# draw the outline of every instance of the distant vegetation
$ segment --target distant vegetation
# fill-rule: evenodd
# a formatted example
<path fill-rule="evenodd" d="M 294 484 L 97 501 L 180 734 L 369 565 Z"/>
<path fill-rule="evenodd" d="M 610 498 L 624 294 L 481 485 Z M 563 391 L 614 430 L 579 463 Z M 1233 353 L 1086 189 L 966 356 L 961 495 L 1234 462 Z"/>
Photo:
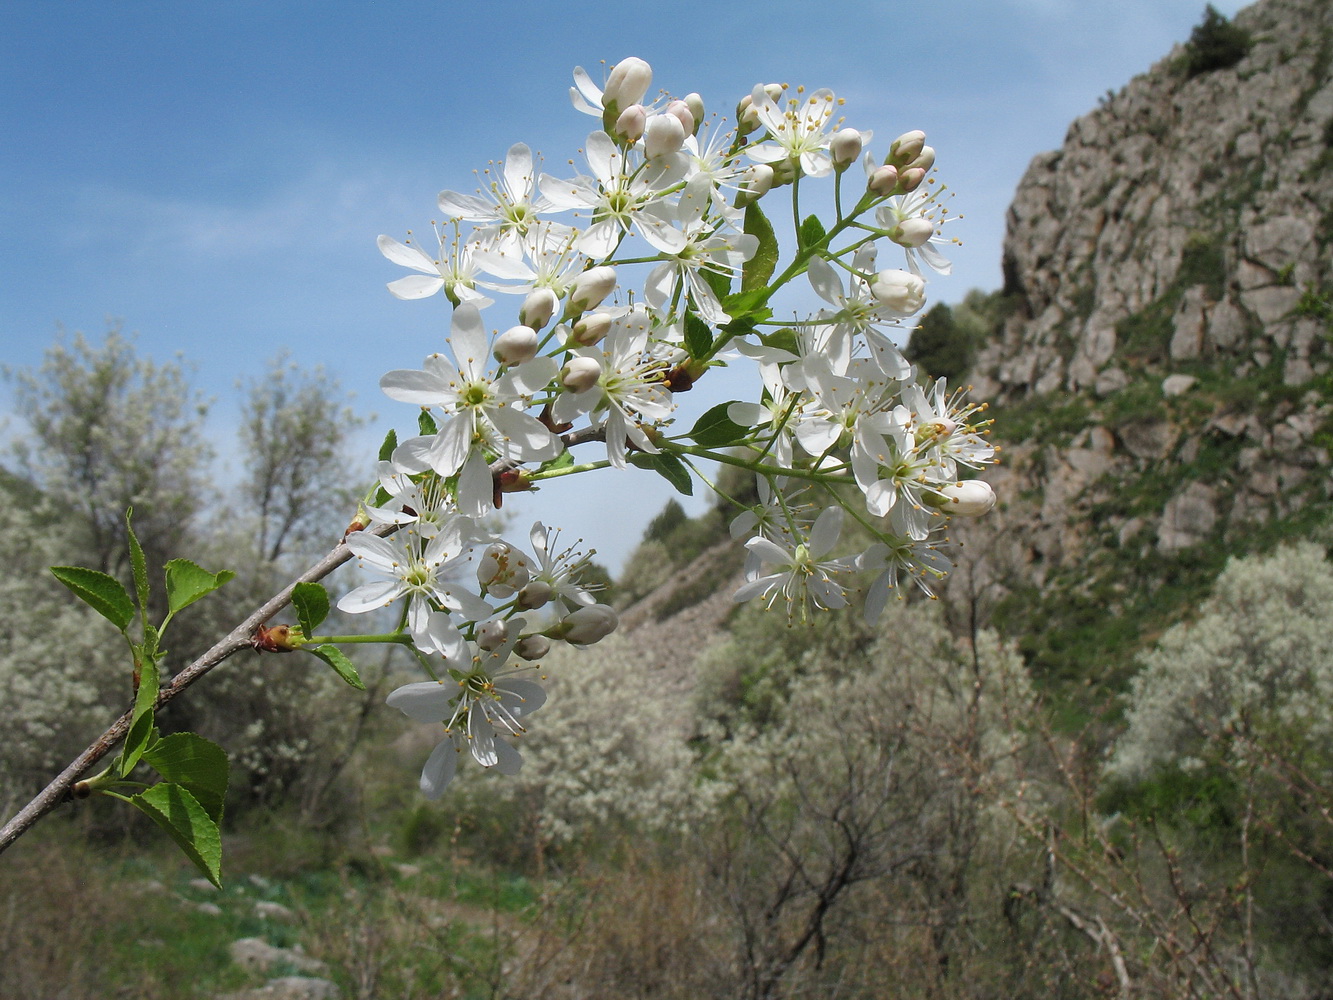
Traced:
<path fill-rule="evenodd" d="M 1201 22 L 1195 26 L 1185 47 L 1184 65 L 1187 76 L 1191 78 L 1205 73 L 1234 66 L 1248 53 L 1252 43 L 1249 34 L 1208 4 Z"/>

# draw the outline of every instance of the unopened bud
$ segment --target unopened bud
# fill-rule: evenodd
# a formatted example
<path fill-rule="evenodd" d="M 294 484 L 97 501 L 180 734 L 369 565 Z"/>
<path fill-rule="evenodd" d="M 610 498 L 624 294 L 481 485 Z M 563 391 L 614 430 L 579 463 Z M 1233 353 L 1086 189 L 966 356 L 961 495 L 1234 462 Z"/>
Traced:
<path fill-rule="evenodd" d="M 268 626 L 259 626 L 250 639 L 251 646 L 258 651 L 271 652 L 288 652 L 300 649 L 304 642 L 304 636 L 299 628 L 287 625 Z"/>
<path fill-rule="evenodd" d="M 910 164 L 922 152 L 925 142 L 925 133 L 920 130 L 914 130 L 901 135 L 891 143 L 889 153 L 885 162 L 901 168 Z"/>
<path fill-rule="evenodd" d="M 573 325 L 570 340 L 581 346 L 591 346 L 601 341 L 610 330 L 613 323 L 613 317 L 606 313 L 594 313 L 583 317 Z"/>
<path fill-rule="evenodd" d="M 911 167 L 900 172 L 898 190 L 903 193 L 909 193 L 917 188 L 925 179 L 926 171 L 918 167 Z"/>
<path fill-rule="evenodd" d="M 647 123 L 644 134 L 644 153 L 646 158 L 651 160 L 667 156 L 679 151 L 689 131 L 678 118 L 668 113 L 651 116 Z"/>
<path fill-rule="evenodd" d="M 751 95 L 747 95 L 738 102 L 736 117 L 739 135 L 743 136 L 757 129 L 760 125 L 760 120 L 754 106 Z"/>
<path fill-rule="evenodd" d="M 559 305 L 559 298 L 551 288 L 536 288 L 527 295 L 519 311 L 519 319 L 522 324 L 535 330 L 540 330 L 549 322 Z"/>
<path fill-rule="evenodd" d="M 635 104 L 630 106 L 620 113 L 616 120 L 614 130 L 614 137 L 628 144 L 636 142 L 643 136 L 648 118 L 648 111 L 643 105 Z"/>
<path fill-rule="evenodd" d="M 918 216 L 904 220 L 895 227 L 889 231 L 889 239 L 903 247 L 914 248 L 923 245 L 934 235 L 935 226 L 929 219 Z"/>
<path fill-rule="evenodd" d="M 696 119 L 689 105 L 684 100 L 674 100 L 669 102 L 663 112 L 676 118 L 681 124 L 687 135 L 694 134 L 696 127 Z"/>
<path fill-rule="evenodd" d="M 511 328 L 496 338 L 493 345 L 492 354 L 496 361 L 503 365 L 520 365 L 536 356 L 540 340 L 535 330 L 525 325 L 518 325 Z"/>
<path fill-rule="evenodd" d="M 692 134 L 697 134 L 705 118 L 705 102 L 698 93 L 690 93 L 683 98 L 683 102 L 690 113 L 694 124 L 691 130 Z"/>
<path fill-rule="evenodd" d="M 971 517 L 981 516 L 989 512 L 995 505 L 996 497 L 992 487 L 983 480 L 968 480 L 947 485 L 938 488 L 938 493 L 942 501 L 936 504 L 943 513 Z"/>
<path fill-rule="evenodd" d="M 935 151 L 933 147 L 925 146 L 921 151 L 908 165 L 909 168 L 918 168 L 928 172 L 934 166 L 935 160 Z"/>
<path fill-rule="evenodd" d="M 615 65 L 608 76 L 603 92 L 603 107 L 607 109 L 622 109 L 641 102 L 651 84 L 652 78 L 651 66 L 645 60 L 635 57 L 628 57 Z"/>
<path fill-rule="evenodd" d="M 920 310 L 925 303 L 925 292 L 924 281 L 918 276 L 907 271 L 899 269 L 887 269 L 877 273 L 870 285 L 871 292 L 883 306 L 899 316 L 909 316 Z"/>
<path fill-rule="evenodd" d="M 528 583 L 530 572 L 527 559 L 509 544 L 504 542 L 494 542 L 486 548 L 478 563 L 477 574 L 478 582 L 491 595 L 503 599 L 511 596 Z"/>
<path fill-rule="evenodd" d="M 539 659 L 549 652 L 551 645 L 550 639 L 540 634 L 531 634 L 520 639 L 514 648 L 514 653 L 522 659 L 530 661 Z"/>
<path fill-rule="evenodd" d="M 478 626 L 476 633 L 476 642 L 481 649 L 489 651 L 499 648 L 506 642 L 509 636 L 509 624 L 503 620 L 495 619 Z"/>
<path fill-rule="evenodd" d="M 842 128 L 831 137 L 829 149 L 835 169 L 844 170 L 858 158 L 863 147 L 863 140 L 860 132 L 853 128 Z"/>
<path fill-rule="evenodd" d="M 588 391 L 597 385 L 602 373 L 601 364 L 594 358 L 579 356 L 570 359 L 562 368 L 559 374 L 559 379 L 562 386 L 576 394 Z"/>
<path fill-rule="evenodd" d="M 742 174 L 736 202 L 736 207 L 744 207 L 758 200 L 773 187 L 774 171 L 772 167 L 767 164 L 751 164 Z"/>
<path fill-rule="evenodd" d="M 545 606 L 551 599 L 554 592 L 550 584 L 542 580 L 533 580 L 520 590 L 517 597 L 517 606 L 524 610 L 534 610 Z"/>
<path fill-rule="evenodd" d="M 800 167 L 798 159 L 786 158 L 770 165 L 774 171 L 772 187 L 777 187 L 793 183 L 800 177 Z"/>
<path fill-rule="evenodd" d="M 556 636 L 574 645 L 589 645 L 597 642 L 613 632 L 618 625 L 618 615 L 609 605 L 596 604 L 579 608 L 564 618 L 554 629 Z"/>
<path fill-rule="evenodd" d="M 867 186 L 870 191 L 881 197 L 888 197 L 894 194 L 899 180 L 897 168 L 889 164 L 878 167 L 870 173 Z"/>
<path fill-rule="evenodd" d="M 575 313 L 581 313 L 595 307 L 608 297 L 616 287 L 617 279 L 615 268 L 608 265 L 601 265 L 584 271 L 576 278 L 569 296 L 569 309 Z"/>

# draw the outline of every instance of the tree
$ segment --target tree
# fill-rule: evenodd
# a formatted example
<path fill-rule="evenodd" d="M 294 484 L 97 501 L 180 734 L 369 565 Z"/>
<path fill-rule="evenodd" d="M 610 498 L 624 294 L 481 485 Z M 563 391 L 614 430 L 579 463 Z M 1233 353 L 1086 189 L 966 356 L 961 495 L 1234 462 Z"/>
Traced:
<path fill-rule="evenodd" d="M 1215 9 L 1212 4 L 1208 4 L 1201 22 L 1193 28 L 1185 53 L 1185 64 L 1188 77 L 1192 77 L 1208 72 L 1233 66 L 1247 54 L 1251 45 L 1251 39 L 1248 32 L 1236 25 Z"/>

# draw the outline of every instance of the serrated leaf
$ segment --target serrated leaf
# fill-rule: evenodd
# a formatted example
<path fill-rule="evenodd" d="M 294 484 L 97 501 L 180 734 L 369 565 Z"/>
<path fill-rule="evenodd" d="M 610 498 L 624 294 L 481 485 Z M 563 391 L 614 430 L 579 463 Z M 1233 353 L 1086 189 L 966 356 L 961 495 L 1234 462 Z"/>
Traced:
<path fill-rule="evenodd" d="M 218 825 L 189 790 L 175 783 L 162 782 L 130 798 L 129 801 L 152 818 L 171 836 L 186 855 L 215 886 L 221 887 L 221 840 Z"/>
<path fill-rule="evenodd" d="M 713 337 L 711 331 L 705 322 L 692 312 L 687 312 L 685 318 L 684 342 L 686 349 L 692 358 L 705 358 L 713 345 Z"/>
<path fill-rule="evenodd" d="M 397 446 L 397 441 L 396 430 L 391 428 L 386 435 L 378 454 L 379 461 L 390 462 L 393 452 Z"/>
<path fill-rule="evenodd" d="M 229 777 L 229 762 L 226 752 L 217 744 L 193 733 L 181 732 L 171 734 L 154 742 L 143 752 L 142 759 L 152 767 L 167 781 L 182 786 L 191 793 L 215 823 L 221 823 Z"/>
<path fill-rule="evenodd" d="M 689 433 L 689 437 L 701 446 L 713 448 L 731 445 L 743 439 L 749 430 L 731 420 L 728 411 L 733 402 L 723 402 L 712 407 L 697 420 Z"/>
<path fill-rule="evenodd" d="M 130 551 L 133 576 L 139 608 L 144 614 L 145 622 L 149 596 L 149 586 L 146 559 L 143 549 L 131 525 L 132 508 L 126 510 L 126 525 Z"/>
<path fill-rule="evenodd" d="M 174 613 L 179 611 L 217 589 L 235 576 L 234 572 L 227 570 L 210 573 L 188 559 L 179 558 L 169 561 L 165 566 L 169 610 Z"/>
<path fill-rule="evenodd" d="M 775 271 L 779 258 L 779 245 L 772 225 L 760 208 L 758 203 L 753 203 L 745 209 L 744 232 L 757 237 L 759 241 L 755 254 L 743 265 L 741 285 L 742 292 L 765 288 Z"/>
<path fill-rule="evenodd" d="M 131 719 L 117 767 L 117 772 L 122 778 L 130 774 L 146 749 L 154 740 L 155 708 L 160 686 L 160 673 L 155 657 L 151 655 L 144 655 L 143 647 L 136 647 L 136 655 L 140 658 L 138 684 Z"/>
<path fill-rule="evenodd" d="M 307 650 L 330 666 L 347 683 L 356 689 L 364 691 L 365 686 L 355 666 L 336 646 L 327 644 Z"/>
<path fill-rule="evenodd" d="M 330 608 L 330 601 L 326 589 L 318 582 L 303 581 L 295 585 L 292 596 L 292 603 L 296 610 L 303 634 L 308 637 L 313 635 L 317 627 L 327 618 Z"/>
<path fill-rule="evenodd" d="M 701 275 L 704 281 L 720 301 L 731 293 L 731 280 L 729 276 L 721 272 L 708 269 L 701 269 Z"/>
<path fill-rule="evenodd" d="M 629 462 L 637 467 L 656 471 L 671 483 L 676 490 L 686 496 L 692 495 L 692 478 L 687 467 L 676 456 L 664 453 L 652 454 L 641 452 L 633 452 L 628 457 Z"/>
<path fill-rule="evenodd" d="M 431 414 L 428 410 L 422 409 L 418 415 L 418 421 L 419 433 L 424 436 L 428 436 L 436 434 L 438 429 L 436 422 Z"/>
<path fill-rule="evenodd" d="M 819 218 L 812 214 L 803 221 L 798 232 L 798 245 L 803 249 L 813 246 L 822 242 L 826 236 L 825 228 Z"/>
<path fill-rule="evenodd" d="M 53 575 L 77 596 L 123 632 L 134 618 L 135 612 L 134 603 L 125 587 L 115 578 L 96 570 L 80 567 L 57 566 L 50 569 Z"/>
<path fill-rule="evenodd" d="M 766 286 L 751 290 L 739 292 L 722 300 L 723 309 L 734 319 L 723 325 L 722 329 L 732 331 L 741 326 L 753 327 L 755 323 L 771 318 L 772 310 L 764 305 L 769 293 Z"/>

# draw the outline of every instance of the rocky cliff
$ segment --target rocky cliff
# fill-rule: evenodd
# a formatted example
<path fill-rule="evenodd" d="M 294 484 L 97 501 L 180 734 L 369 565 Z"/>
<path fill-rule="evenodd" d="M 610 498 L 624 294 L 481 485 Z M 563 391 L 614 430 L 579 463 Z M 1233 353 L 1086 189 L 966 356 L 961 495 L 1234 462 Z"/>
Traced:
<path fill-rule="evenodd" d="M 994 405 L 996 439 L 1007 444 L 1007 461 L 995 480 L 1006 507 L 994 524 L 971 531 L 968 559 L 952 591 L 1008 593 L 997 611 L 1017 629 L 1062 629 L 1068 634 L 1031 639 L 1032 651 L 1048 655 L 1085 627 L 1091 642 L 1107 642 L 1105 619 L 1136 617 L 1184 574 L 1216 571 L 1221 556 L 1305 531 L 1322 518 L 1330 495 L 1329 454 L 1333 439 L 1333 6 L 1327 0 L 1264 0 L 1236 15 L 1251 44 L 1235 65 L 1198 71 L 1184 45 L 1072 125 L 1061 149 L 1036 157 L 1022 181 L 1008 216 L 1003 321 L 972 369 L 977 393 Z M 1033 618 L 1034 597 L 1065 603 L 1073 616 Z M 1131 645 L 1143 629 L 1124 621 L 1114 632 Z"/>

